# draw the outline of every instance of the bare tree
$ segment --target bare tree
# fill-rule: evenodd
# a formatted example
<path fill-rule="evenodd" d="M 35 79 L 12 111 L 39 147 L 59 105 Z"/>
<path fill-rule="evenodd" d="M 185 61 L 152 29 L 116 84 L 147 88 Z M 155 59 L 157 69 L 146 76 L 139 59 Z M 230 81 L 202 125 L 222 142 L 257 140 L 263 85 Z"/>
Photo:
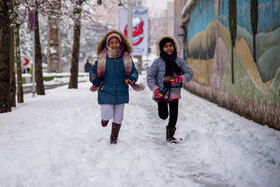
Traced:
<path fill-rule="evenodd" d="M 15 46 L 15 42 L 14 38 L 15 32 L 15 27 L 13 21 L 14 21 L 13 16 L 14 18 L 14 4 L 15 4 L 14 0 L 10 0 L 10 34 L 9 32 L 10 38 L 10 106 L 12 107 L 16 107 L 16 89 L 15 72 L 15 49 L 14 51 Z"/>
<path fill-rule="evenodd" d="M 42 60 L 42 56 L 40 38 L 39 13 L 40 13 L 45 16 L 50 16 L 48 15 L 56 16 L 56 12 L 54 12 L 55 8 L 58 4 L 57 5 L 57 1 L 51 0 L 34 0 L 36 1 L 28 0 L 17 0 L 19 3 L 19 1 L 25 6 L 24 10 L 28 12 L 32 11 L 34 13 L 35 21 L 35 25 L 34 29 L 35 35 L 35 67 L 33 67 L 33 71 L 35 71 L 35 73 L 36 91 L 38 95 L 45 95 L 45 91 L 43 79 Z"/>
<path fill-rule="evenodd" d="M 86 25 L 89 25 L 93 23 L 95 19 L 95 12 L 94 10 L 97 5 L 91 0 L 67 0 L 63 1 L 51 0 L 36 0 L 35 3 L 31 0 L 16 0 L 22 2 L 27 8 L 35 10 L 35 58 L 36 90 L 38 95 L 45 95 L 43 80 L 42 71 L 42 57 L 40 41 L 39 30 L 38 14 L 48 17 L 59 17 L 61 24 L 65 24 L 70 25 L 73 23 L 74 31 L 73 44 L 71 62 L 71 68 L 70 70 L 71 74 L 69 84 L 69 88 L 78 88 L 78 76 L 80 41 L 82 22 Z"/>
<path fill-rule="evenodd" d="M 82 12 L 83 14 L 83 19 L 85 22 L 89 22 L 93 19 L 95 18 L 94 15 L 94 11 L 95 5 L 91 4 L 88 4 L 91 2 L 88 0 L 75 0 L 71 2 L 73 3 L 75 8 L 74 9 L 72 13 L 72 16 L 70 16 L 74 22 L 74 31 L 73 44 L 71 62 L 71 66 L 70 73 L 71 73 L 68 89 L 74 88 L 78 88 L 78 75 L 79 59 L 80 39 L 82 23 Z M 88 9 L 84 8 L 83 10 L 83 4 L 88 6 L 86 7 L 91 7 L 91 9 Z"/>
<path fill-rule="evenodd" d="M 21 67 L 22 61 L 21 63 L 20 46 L 20 37 L 19 30 L 20 32 L 20 27 L 23 23 L 27 13 L 26 12 L 25 8 L 23 9 L 20 8 L 20 2 L 19 0 L 15 0 L 14 9 L 13 19 L 14 21 L 13 25 L 15 25 L 14 36 L 13 36 L 15 43 L 14 41 L 15 52 L 15 56 L 17 75 L 17 102 L 19 103 L 23 103 L 24 101 L 23 91 L 22 78 L 22 71 Z M 14 63 L 13 60 L 12 63 Z"/>
<path fill-rule="evenodd" d="M 40 40 L 39 27 L 39 18 L 38 14 L 39 6 L 39 2 L 36 0 L 35 3 L 35 31 L 34 29 L 35 35 L 35 75 L 36 87 L 36 91 L 38 95 L 45 95 L 45 92 L 43 80 L 42 63 L 42 57 Z"/>
<path fill-rule="evenodd" d="M 86 23 L 91 22 L 94 17 L 94 11 L 92 11 L 96 5 L 92 4 L 93 1 L 89 0 L 67 0 L 63 1 L 49 0 L 36 0 L 35 3 L 36 8 L 35 9 L 35 62 L 36 84 L 37 94 L 41 95 L 45 95 L 44 89 L 42 71 L 42 57 L 40 43 L 39 34 L 39 30 L 38 13 L 44 16 L 59 17 L 62 24 L 73 21 L 74 29 L 73 45 L 71 63 L 71 68 L 70 70 L 71 74 L 69 84 L 69 88 L 78 88 L 78 75 L 79 53 L 80 46 L 81 24 L 83 18 Z M 29 3 L 31 7 L 35 4 Z M 82 11 L 84 15 L 82 19 Z"/>
<path fill-rule="evenodd" d="M 9 0 L 1 0 L 0 3 L 0 113 L 9 112 L 11 111 L 10 100 L 10 56 L 9 54 L 10 48 L 9 21 Z"/>
<path fill-rule="evenodd" d="M 39 12 L 48 13 L 51 8 L 45 8 L 53 1 L 43 0 L 16 0 L 18 8 L 21 4 L 21 9 L 17 12 L 21 12 L 21 16 L 17 16 L 18 21 L 17 22 L 18 29 L 23 22 L 23 19 L 26 19 L 26 15 L 32 11 L 34 13 L 35 21 L 34 31 L 35 33 L 35 67 L 33 67 L 33 71 L 35 71 L 35 73 L 36 91 L 38 95 L 45 95 L 45 90 L 43 81 L 42 60 L 42 54 L 41 49 L 40 36 L 39 31 L 40 33 L 39 24 Z M 20 49 L 17 50 L 18 60 L 18 73 L 22 71 L 21 70 Z M 19 96 L 23 95 L 22 91 L 20 89 L 18 95 Z M 21 82 L 21 78 L 17 80 L 20 84 Z M 18 38 L 18 42 L 20 41 L 19 36 L 18 34 L 17 40 Z"/>
<path fill-rule="evenodd" d="M 20 49 L 20 35 L 19 33 L 20 29 L 20 25 L 18 24 L 16 24 L 15 33 L 15 39 L 16 53 L 15 57 L 16 55 L 17 78 L 17 101 L 18 103 L 22 103 L 24 102 L 23 93 L 22 76 L 21 60 Z"/>
<path fill-rule="evenodd" d="M 20 33 L 19 35 L 20 26 L 26 21 L 25 18 L 27 14 L 27 8 L 23 5 L 21 5 L 21 0 L 9 0 L 14 2 L 11 3 L 12 6 L 11 11 L 12 13 L 10 17 L 11 19 L 11 28 L 12 26 L 14 32 L 10 34 L 11 40 L 13 40 L 13 48 L 12 53 L 13 51 L 13 56 L 11 59 L 11 66 L 13 69 L 11 72 L 11 76 L 14 76 L 15 72 L 14 71 L 14 62 L 16 62 L 17 82 L 17 102 L 19 103 L 23 103 L 24 101 L 23 94 L 22 75 L 21 63 L 20 48 Z M 11 81 L 11 86 L 15 86 L 13 79 Z M 12 93 L 10 94 L 14 94 L 16 93 Z"/>
<path fill-rule="evenodd" d="M 76 4 L 74 11 L 74 38 L 72 51 L 71 66 L 70 72 L 71 72 L 69 84 L 69 88 L 78 88 L 78 73 L 79 55 L 80 42 L 81 28 L 81 15 L 82 11 L 81 6 L 84 1 L 85 0 L 78 0 L 75 2 Z"/>

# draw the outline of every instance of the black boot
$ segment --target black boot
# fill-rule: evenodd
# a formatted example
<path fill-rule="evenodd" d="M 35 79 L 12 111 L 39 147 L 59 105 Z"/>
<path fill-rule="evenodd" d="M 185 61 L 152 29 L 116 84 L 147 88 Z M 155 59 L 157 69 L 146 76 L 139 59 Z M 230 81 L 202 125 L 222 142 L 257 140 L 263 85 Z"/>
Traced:
<path fill-rule="evenodd" d="M 178 143 L 177 139 L 174 137 L 173 137 L 175 133 L 176 129 L 176 127 L 172 127 L 166 126 L 166 141 L 172 143 Z"/>
<path fill-rule="evenodd" d="M 121 126 L 121 124 L 118 124 L 113 122 L 112 124 L 112 128 L 111 132 L 110 141 L 111 144 L 116 144 L 117 142 L 118 137 L 120 128 Z"/>
<path fill-rule="evenodd" d="M 101 124 L 104 128 L 105 127 L 108 125 L 109 120 L 103 120 L 102 118 L 101 123 Z"/>

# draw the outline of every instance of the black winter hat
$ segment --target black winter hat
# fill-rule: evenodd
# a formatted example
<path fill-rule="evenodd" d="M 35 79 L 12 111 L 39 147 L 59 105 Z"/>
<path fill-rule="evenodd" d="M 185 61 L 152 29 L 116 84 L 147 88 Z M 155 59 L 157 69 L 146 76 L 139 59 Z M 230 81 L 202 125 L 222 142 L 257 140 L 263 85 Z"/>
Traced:
<path fill-rule="evenodd" d="M 160 50 L 162 53 L 165 44 L 169 42 L 171 42 L 173 45 L 175 50 L 175 45 L 174 41 L 170 38 L 166 38 L 168 37 L 164 38 L 160 41 L 159 46 L 160 46 Z"/>

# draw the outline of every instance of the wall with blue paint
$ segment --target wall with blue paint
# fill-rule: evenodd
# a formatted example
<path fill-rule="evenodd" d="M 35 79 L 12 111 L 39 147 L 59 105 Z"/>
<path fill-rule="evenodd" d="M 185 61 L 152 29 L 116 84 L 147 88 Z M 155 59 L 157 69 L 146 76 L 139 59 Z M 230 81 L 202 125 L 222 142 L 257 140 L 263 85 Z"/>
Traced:
<path fill-rule="evenodd" d="M 188 57 L 197 58 L 198 58 L 206 60 L 210 58 L 213 58 L 215 45 L 215 35 L 213 35 L 213 31 L 213 29 L 209 29 L 209 23 L 214 23 L 215 21 L 215 14 L 212 13 L 215 12 L 214 4 L 214 0 L 209 0 L 207 1 L 203 0 L 205 1 L 200 1 L 200 3 L 196 6 L 192 12 L 192 16 L 191 16 L 188 24 L 187 37 L 188 41 L 191 42 L 192 48 L 189 48 L 188 53 L 187 51 Z M 206 46 L 204 41 L 203 40 L 204 38 L 200 36 L 205 34 L 209 41 Z M 206 32 L 212 32 L 212 33 L 204 33 Z"/>
<path fill-rule="evenodd" d="M 253 36 L 250 13 L 251 7 L 251 0 L 236 0 L 237 10 L 237 33 L 235 45 L 232 52 L 231 40 L 229 26 L 229 0 L 197 0 L 198 4 L 191 11 L 189 20 L 186 22 L 187 26 L 187 55 L 186 59 L 188 63 L 194 71 L 194 84 L 189 84 L 189 88 L 191 87 L 202 96 L 213 100 L 218 103 L 222 101 L 233 111 L 237 110 L 241 113 L 247 111 L 245 115 L 250 116 L 255 119 L 258 118 L 258 122 L 263 123 L 271 123 L 269 125 L 280 130 L 280 119 L 278 118 L 280 109 L 280 0 L 258 0 L 258 30 L 256 36 L 256 62 L 253 57 Z M 248 112 L 248 103 L 253 103 L 251 107 Z M 233 55 L 233 66 L 230 64 Z M 258 114 L 263 113 L 263 118 Z M 232 83 L 232 75 L 235 79 Z"/>

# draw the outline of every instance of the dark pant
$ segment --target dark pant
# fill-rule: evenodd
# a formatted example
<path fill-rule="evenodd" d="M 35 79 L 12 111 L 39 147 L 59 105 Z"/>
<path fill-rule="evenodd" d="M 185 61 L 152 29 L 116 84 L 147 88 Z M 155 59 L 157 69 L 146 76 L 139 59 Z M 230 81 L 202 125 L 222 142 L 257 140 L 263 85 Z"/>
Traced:
<path fill-rule="evenodd" d="M 167 101 L 157 102 L 158 104 L 158 114 L 160 118 L 165 120 L 166 119 L 168 118 L 168 104 L 169 106 L 169 121 L 168 126 L 171 127 L 175 127 L 177 122 L 178 114 L 178 100 L 174 100 L 170 101 Z"/>

